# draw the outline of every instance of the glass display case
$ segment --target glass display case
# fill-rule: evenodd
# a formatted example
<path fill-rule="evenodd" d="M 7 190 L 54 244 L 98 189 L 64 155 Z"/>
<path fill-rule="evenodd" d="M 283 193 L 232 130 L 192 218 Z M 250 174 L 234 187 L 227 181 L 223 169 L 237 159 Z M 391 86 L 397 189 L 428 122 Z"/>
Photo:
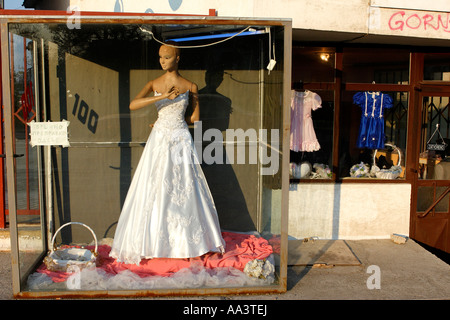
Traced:
<path fill-rule="evenodd" d="M 13 291 L 15 297 L 100 296 L 123 296 L 211 294 L 260 292 L 282 292 L 286 290 L 288 193 L 289 185 L 289 118 L 291 66 L 291 20 L 251 20 L 197 16 L 117 15 L 80 15 L 77 25 L 70 14 L 45 16 L 33 15 L 1 15 L 2 63 L 2 89 L 4 113 L 8 199 L 11 235 Z M 162 44 L 179 50 L 178 74 L 193 83 L 190 89 L 186 115 L 193 114 L 197 99 L 201 118 L 187 126 L 194 144 L 199 166 L 191 165 L 204 174 L 225 245 L 225 253 L 210 251 L 197 257 L 143 257 L 139 263 L 133 264 L 117 260 L 109 255 L 124 205 L 139 164 L 162 109 L 152 104 L 131 112 L 129 103 L 148 85 L 163 75 L 160 48 Z M 155 187 L 173 194 L 183 191 L 188 195 L 195 191 L 175 189 L 184 177 L 177 176 L 173 167 L 174 176 Z M 32 228 L 39 245 L 31 246 L 21 240 L 20 234 Z M 166 244 L 177 247 L 188 240 L 176 233 L 176 242 Z M 88 252 L 94 263 L 76 264 L 87 256 L 82 252 Z M 171 208 L 161 212 L 161 219 L 169 219 Z M 176 229 L 164 230 L 153 227 L 153 232 L 159 235 Z M 153 160 L 168 165 L 154 155 Z M 148 97 L 156 97 L 157 93 L 149 93 Z M 59 270 L 52 263 L 64 266 Z M 152 232 L 143 226 L 145 234 Z M 72 249 L 73 255 L 63 255 Z"/>

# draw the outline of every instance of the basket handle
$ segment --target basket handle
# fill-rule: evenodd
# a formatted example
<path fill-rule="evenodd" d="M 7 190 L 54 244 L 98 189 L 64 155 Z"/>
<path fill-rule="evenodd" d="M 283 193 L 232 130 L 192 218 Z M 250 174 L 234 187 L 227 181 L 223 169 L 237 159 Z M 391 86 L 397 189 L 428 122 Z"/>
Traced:
<path fill-rule="evenodd" d="M 388 146 L 392 148 L 397 151 L 397 152 L 399 156 L 397 166 L 400 166 L 402 158 L 401 157 L 401 153 L 397 146 L 393 145 L 394 144 L 385 143 L 385 146 Z M 373 156 L 373 165 L 377 164 L 376 163 L 376 156 L 378 149 L 375 149 Z"/>
<path fill-rule="evenodd" d="M 94 239 L 95 245 L 94 254 L 97 255 L 98 251 L 98 247 L 97 238 L 94 232 L 90 227 L 83 223 L 79 222 L 69 222 L 65 224 L 59 227 L 59 228 L 55 233 L 52 238 L 52 245 L 51 252 L 53 252 L 55 248 L 55 240 L 57 235 L 60 231 L 62 229 L 67 226 L 71 224 L 74 224 L 81 225 L 88 229 L 91 233 Z"/>

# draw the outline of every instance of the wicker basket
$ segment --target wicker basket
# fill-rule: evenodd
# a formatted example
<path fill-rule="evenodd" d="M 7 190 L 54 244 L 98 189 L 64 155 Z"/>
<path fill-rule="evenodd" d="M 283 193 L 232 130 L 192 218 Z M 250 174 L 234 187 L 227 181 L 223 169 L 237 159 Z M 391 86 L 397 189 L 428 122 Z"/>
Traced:
<path fill-rule="evenodd" d="M 63 225 L 57 230 L 52 238 L 52 249 L 44 259 L 44 262 L 48 270 L 62 272 L 75 272 L 88 267 L 95 266 L 98 253 L 98 247 L 96 235 L 90 227 L 80 222 L 70 222 Z M 60 230 L 71 224 L 82 225 L 90 231 L 93 236 L 95 244 L 94 250 L 90 250 L 82 248 L 70 247 L 56 247 L 55 243 L 55 239 Z"/>
<path fill-rule="evenodd" d="M 371 168 L 370 173 L 371 177 L 373 177 L 381 179 L 394 179 L 398 178 L 401 174 L 403 170 L 401 166 L 401 161 L 402 159 L 400 150 L 394 145 L 386 143 L 385 146 L 388 146 L 394 149 L 398 154 L 398 160 L 397 165 L 393 165 L 390 169 L 380 169 L 376 164 L 376 159 L 377 151 L 379 150 L 375 150 L 373 156 L 373 164 Z"/>

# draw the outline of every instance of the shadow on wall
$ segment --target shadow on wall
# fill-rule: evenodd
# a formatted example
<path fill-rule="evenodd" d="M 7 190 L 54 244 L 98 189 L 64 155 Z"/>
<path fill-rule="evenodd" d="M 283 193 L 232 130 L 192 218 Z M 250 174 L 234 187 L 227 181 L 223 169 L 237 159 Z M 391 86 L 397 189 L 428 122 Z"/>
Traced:
<path fill-rule="evenodd" d="M 245 199 L 232 165 L 227 163 L 227 155 L 225 146 L 222 144 L 222 152 L 223 158 L 221 164 L 206 164 L 203 160 L 202 168 L 207 179 L 218 213 L 222 229 L 238 231 L 247 231 L 256 230 L 255 224 L 252 220 L 246 204 Z M 202 129 L 202 136 L 207 129 L 214 128 L 224 131 L 229 128 L 230 116 L 232 112 L 232 100 L 216 91 L 222 83 L 224 75 L 224 70 L 219 68 L 211 68 L 205 71 L 205 87 L 199 90 L 199 100 L 201 113 Z M 203 141 L 202 146 L 202 152 L 215 141 L 207 142 Z"/>
<path fill-rule="evenodd" d="M 332 239 L 339 239 L 339 232 L 340 216 L 341 196 L 341 184 L 334 184 L 333 203 L 333 220 L 332 229 Z"/>

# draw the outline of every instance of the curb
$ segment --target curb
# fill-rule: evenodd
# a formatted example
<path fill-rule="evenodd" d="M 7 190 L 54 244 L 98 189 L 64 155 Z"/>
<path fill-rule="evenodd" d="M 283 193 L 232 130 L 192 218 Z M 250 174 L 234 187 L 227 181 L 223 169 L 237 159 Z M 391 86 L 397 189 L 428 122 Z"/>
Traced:
<path fill-rule="evenodd" d="M 41 230 L 34 227 L 29 227 L 25 226 L 20 228 L 18 232 L 19 236 L 19 243 L 21 251 L 29 251 L 38 249 L 42 249 L 42 241 Z M 2 229 L 0 232 L 0 252 L 11 251 L 11 244 L 10 233 L 9 229 Z"/>

